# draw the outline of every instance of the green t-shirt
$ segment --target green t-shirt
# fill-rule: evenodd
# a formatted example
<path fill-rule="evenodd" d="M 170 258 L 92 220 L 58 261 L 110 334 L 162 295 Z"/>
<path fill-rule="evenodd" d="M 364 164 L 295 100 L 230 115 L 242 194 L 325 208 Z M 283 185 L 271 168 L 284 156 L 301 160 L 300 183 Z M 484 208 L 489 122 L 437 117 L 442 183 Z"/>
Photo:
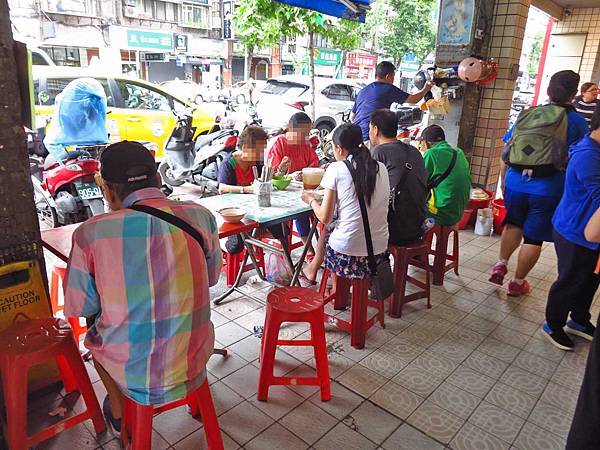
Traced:
<path fill-rule="evenodd" d="M 461 218 L 470 196 L 471 182 L 469 164 L 461 149 L 455 149 L 458 153 L 455 165 L 448 177 L 440 183 L 438 187 L 434 189 L 428 204 L 428 215 L 434 218 L 439 225 L 455 225 Z M 425 166 L 429 179 L 444 173 L 450 165 L 453 149 L 446 141 L 442 141 L 424 153 Z"/>

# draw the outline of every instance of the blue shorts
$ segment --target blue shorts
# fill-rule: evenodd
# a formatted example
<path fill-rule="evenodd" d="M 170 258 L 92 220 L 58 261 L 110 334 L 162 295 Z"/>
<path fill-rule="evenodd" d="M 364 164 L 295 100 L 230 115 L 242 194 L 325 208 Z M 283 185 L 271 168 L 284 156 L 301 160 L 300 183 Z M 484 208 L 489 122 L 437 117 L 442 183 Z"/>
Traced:
<path fill-rule="evenodd" d="M 302 237 L 306 237 L 309 235 L 311 227 L 310 218 L 306 216 L 295 220 L 296 227 L 298 234 Z"/>
<path fill-rule="evenodd" d="M 553 229 L 552 220 L 555 210 L 560 201 L 560 196 L 544 196 L 533 194 L 514 191 L 507 187 L 505 188 L 504 199 L 507 213 L 505 222 L 508 224 L 513 225 L 523 230 L 524 237 L 534 241 L 540 241 L 553 242 L 553 237 L 552 233 Z"/>

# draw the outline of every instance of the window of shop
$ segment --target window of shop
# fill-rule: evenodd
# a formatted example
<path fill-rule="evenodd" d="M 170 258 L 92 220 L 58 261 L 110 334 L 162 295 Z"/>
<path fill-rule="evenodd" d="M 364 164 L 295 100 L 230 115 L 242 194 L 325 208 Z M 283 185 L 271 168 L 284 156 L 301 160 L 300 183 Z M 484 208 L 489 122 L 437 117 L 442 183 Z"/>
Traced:
<path fill-rule="evenodd" d="M 44 47 L 43 49 L 50 57 L 54 61 L 56 65 L 63 66 L 68 66 L 81 67 L 79 48 L 75 47 Z"/>
<path fill-rule="evenodd" d="M 197 28 L 208 28 L 208 7 L 200 5 L 183 3 L 181 6 L 181 16 L 180 25 L 183 26 Z"/>
<path fill-rule="evenodd" d="M 94 16 L 96 15 L 96 0 L 74 0 L 68 1 L 46 0 L 41 0 L 41 9 L 46 12 L 77 15 Z"/>
<path fill-rule="evenodd" d="M 165 111 L 172 111 L 171 103 L 167 97 L 159 93 L 144 86 L 119 80 L 117 82 L 123 99 L 124 107 L 130 109 L 160 110 Z"/>

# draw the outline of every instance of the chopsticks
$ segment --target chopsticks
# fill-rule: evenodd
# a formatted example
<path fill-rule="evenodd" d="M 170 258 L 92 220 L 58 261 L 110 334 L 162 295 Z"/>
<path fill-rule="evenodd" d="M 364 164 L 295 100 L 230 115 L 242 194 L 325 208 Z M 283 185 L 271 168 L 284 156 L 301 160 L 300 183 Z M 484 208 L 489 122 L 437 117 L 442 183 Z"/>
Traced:
<path fill-rule="evenodd" d="M 258 176 L 258 171 L 255 165 L 252 169 L 255 179 L 256 179 L 260 182 L 270 182 L 275 174 L 274 168 L 273 168 L 271 164 L 271 160 L 269 160 L 267 164 L 266 164 L 262 167 L 260 179 Z"/>

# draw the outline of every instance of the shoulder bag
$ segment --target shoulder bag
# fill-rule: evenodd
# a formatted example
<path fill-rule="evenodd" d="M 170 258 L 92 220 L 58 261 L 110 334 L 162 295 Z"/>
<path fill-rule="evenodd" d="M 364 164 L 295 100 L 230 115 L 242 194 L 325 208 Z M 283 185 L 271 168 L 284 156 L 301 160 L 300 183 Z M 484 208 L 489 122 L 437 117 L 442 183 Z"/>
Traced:
<path fill-rule="evenodd" d="M 357 193 L 365 234 L 368 257 L 368 262 L 371 273 L 371 292 L 370 297 L 376 300 L 384 300 L 394 293 L 395 287 L 389 259 L 387 255 L 377 262 L 374 253 L 366 203 L 364 197 Z M 356 172 L 351 162 L 347 160 L 344 161 L 349 171 L 356 187 Z"/>

